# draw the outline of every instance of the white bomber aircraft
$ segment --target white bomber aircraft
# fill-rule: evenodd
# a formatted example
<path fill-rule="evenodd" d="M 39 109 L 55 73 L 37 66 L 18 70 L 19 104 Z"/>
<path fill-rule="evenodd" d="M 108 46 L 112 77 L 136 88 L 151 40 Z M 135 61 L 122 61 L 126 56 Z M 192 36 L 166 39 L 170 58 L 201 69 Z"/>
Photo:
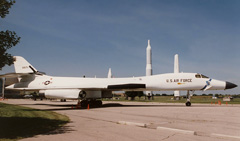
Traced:
<path fill-rule="evenodd" d="M 17 77 L 19 81 L 6 87 L 6 89 L 12 90 L 27 91 L 36 91 L 48 98 L 71 99 L 78 99 L 82 107 L 90 104 L 99 106 L 102 105 L 102 101 L 96 99 L 107 98 L 112 97 L 112 91 L 165 91 L 184 90 L 188 91 L 188 99 L 185 106 L 190 106 L 190 96 L 189 91 L 204 90 L 224 90 L 233 88 L 238 86 L 232 83 L 209 78 L 203 75 L 196 73 L 171 73 L 155 75 L 138 77 L 122 78 L 94 78 L 72 77 L 58 77 L 45 75 L 45 74 L 38 71 L 28 62 L 24 58 L 19 56 L 14 56 L 15 60 L 14 65 L 15 69 L 15 73 L 11 73 L 0 75 L 0 78 L 5 78 L 7 82 L 8 78 Z"/>

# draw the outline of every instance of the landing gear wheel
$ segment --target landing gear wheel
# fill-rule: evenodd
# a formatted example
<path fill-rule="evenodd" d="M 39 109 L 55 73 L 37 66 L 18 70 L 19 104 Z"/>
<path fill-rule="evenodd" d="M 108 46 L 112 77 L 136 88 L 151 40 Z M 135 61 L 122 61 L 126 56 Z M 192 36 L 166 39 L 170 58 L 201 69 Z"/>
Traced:
<path fill-rule="evenodd" d="M 97 107 L 101 107 L 102 105 L 102 101 L 98 100 L 100 101 L 96 101 L 96 105 Z"/>
<path fill-rule="evenodd" d="M 187 101 L 189 102 L 186 102 L 186 106 L 191 106 L 191 102 Z"/>
<path fill-rule="evenodd" d="M 62 99 L 59 101 L 63 102 L 66 102 L 66 99 Z"/>
<path fill-rule="evenodd" d="M 80 102 L 81 106 L 82 107 L 87 108 L 89 104 L 90 109 L 91 108 L 101 107 L 102 105 L 102 101 L 100 100 L 83 100 Z"/>
<path fill-rule="evenodd" d="M 82 100 L 81 103 L 81 107 L 87 107 L 89 103 L 88 102 L 87 100 Z"/>
<path fill-rule="evenodd" d="M 90 107 L 94 107 L 95 108 L 103 106 L 102 105 L 102 101 L 100 100 L 93 100 L 89 101 L 89 103 Z"/>

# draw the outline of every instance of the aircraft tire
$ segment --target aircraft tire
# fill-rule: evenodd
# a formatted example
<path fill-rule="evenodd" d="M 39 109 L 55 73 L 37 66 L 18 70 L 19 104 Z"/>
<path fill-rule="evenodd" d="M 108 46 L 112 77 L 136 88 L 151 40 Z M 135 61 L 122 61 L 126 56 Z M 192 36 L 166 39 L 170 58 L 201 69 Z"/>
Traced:
<path fill-rule="evenodd" d="M 59 101 L 63 102 L 66 102 L 66 99 L 62 99 Z"/>
<path fill-rule="evenodd" d="M 189 102 L 186 102 L 186 106 L 191 106 L 191 102 L 187 101 Z"/>
<path fill-rule="evenodd" d="M 100 100 L 96 101 L 96 105 L 97 107 L 101 107 L 102 106 L 102 102 L 103 101 Z"/>
<path fill-rule="evenodd" d="M 87 107 L 89 103 L 88 102 L 87 100 L 83 100 L 82 102 L 81 100 L 81 107 Z"/>
<path fill-rule="evenodd" d="M 86 107 L 84 108 L 88 107 L 88 103 L 90 107 L 101 107 L 102 105 L 102 101 L 100 100 L 89 100 L 91 101 L 86 100 L 82 100 L 81 103 L 81 107 Z"/>

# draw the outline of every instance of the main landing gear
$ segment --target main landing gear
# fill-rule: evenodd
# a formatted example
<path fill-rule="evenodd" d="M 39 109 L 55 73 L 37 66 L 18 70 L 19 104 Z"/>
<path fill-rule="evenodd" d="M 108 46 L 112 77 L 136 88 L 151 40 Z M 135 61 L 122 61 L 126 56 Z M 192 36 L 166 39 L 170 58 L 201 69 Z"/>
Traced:
<path fill-rule="evenodd" d="M 189 90 L 188 89 L 187 94 L 187 102 L 184 104 L 187 106 L 191 106 L 191 101 L 190 103 L 191 97 L 193 95 L 194 91 L 191 91 L 191 95 Z"/>
<path fill-rule="evenodd" d="M 89 106 L 91 108 L 101 107 L 102 105 L 102 101 L 101 100 L 93 99 L 83 99 L 85 100 L 80 100 L 78 101 L 78 105 L 80 105 L 80 107 L 87 108 Z"/>

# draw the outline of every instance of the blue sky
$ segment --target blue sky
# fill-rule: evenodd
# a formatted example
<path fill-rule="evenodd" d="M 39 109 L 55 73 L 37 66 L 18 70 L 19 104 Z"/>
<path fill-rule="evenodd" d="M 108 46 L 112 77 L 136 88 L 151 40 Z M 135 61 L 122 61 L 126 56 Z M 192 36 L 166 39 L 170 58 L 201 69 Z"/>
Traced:
<path fill-rule="evenodd" d="M 175 53 L 179 53 L 180 70 L 184 72 L 198 72 L 206 75 L 212 78 L 229 81 L 235 83 L 240 86 L 240 16 L 240 0 L 130 0 L 40 0 L 22 0 L 16 2 L 10 10 L 10 14 L 0 22 L 1 30 L 14 30 L 21 38 L 20 43 L 9 51 L 14 55 L 23 56 L 36 68 L 40 71 L 45 71 L 48 75 L 61 76 L 81 76 L 85 75 L 88 77 L 106 77 L 108 72 L 108 67 L 112 68 L 113 75 L 116 77 L 145 76 L 147 39 L 151 40 L 153 59 L 153 74 L 173 72 L 173 62 Z M 226 91 L 221 91 L 218 93 L 240 93 L 240 88 Z M 0 73 L 14 72 L 13 67 L 5 67 Z"/>

